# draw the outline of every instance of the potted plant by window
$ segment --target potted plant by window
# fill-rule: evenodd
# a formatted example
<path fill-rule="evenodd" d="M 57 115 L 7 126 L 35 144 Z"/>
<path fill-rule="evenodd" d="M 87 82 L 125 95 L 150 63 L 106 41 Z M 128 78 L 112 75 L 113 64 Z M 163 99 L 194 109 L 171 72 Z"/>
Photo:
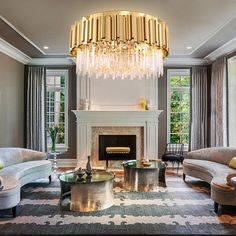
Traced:
<path fill-rule="evenodd" d="M 47 130 L 48 134 L 50 135 L 51 141 L 51 152 L 54 153 L 56 152 L 56 144 L 57 136 L 60 130 L 60 129 L 58 125 L 51 125 L 53 126 L 49 126 Z"/>

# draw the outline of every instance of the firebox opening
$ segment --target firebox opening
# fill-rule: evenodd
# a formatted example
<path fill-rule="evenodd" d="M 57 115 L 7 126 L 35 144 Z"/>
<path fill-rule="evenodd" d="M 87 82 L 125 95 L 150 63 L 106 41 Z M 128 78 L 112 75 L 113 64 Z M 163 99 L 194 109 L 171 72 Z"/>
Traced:
<path fill-rule="evenodd" d="M 99 160 L 127 160 L 136 159 L 136 135 L 99 135 Z"/>

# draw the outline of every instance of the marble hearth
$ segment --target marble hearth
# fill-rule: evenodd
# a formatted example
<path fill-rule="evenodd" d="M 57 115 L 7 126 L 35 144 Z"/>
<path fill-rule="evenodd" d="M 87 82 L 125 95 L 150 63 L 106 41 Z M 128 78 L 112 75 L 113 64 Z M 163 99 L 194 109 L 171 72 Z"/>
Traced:
<path fill-rule="evenodd" d="M 73 110 L 74 114 L 76 115 L 77 127 L 77 161 L 78 165 L 84 167 L 87 161 L 87 156 L 90 155 L 93 166 L 104 166 L 104 161 L 98 161 L 98 139 L 99 135 L 114 134 L 122 135 L 131 134 L 136 135 L 136 146 L 137 160 L 143 157 L 146 159 L 158 159 L 158 120 L 161 110 L 137 111 L 96 111 L 92 110 L 88 111 L 82 110 Z"/>

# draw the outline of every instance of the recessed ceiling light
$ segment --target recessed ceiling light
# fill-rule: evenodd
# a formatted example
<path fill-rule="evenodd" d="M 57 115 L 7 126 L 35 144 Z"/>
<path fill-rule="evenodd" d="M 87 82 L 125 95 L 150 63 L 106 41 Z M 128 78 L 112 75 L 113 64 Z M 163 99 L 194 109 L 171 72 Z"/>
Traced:
<path fill-rule="evenodd" d="M 47 46 L 42 47 L 45 49 L 49 49 L 49 47 Z"/>
<path fill-rule="evenodd" d="M 186 49 L 189 50 L 193 48 L 191 46 L 187 46 Z"/>

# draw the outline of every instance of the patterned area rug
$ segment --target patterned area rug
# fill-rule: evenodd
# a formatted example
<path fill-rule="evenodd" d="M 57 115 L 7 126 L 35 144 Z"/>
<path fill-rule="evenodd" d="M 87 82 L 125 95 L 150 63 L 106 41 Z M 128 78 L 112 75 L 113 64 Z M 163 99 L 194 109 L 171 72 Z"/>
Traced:
<path fill-rule="evenodd" d="M 217 216 L 213 210 L 213 202 L 210 197 L 209 185 L 203 182 L 193 178 L 187 177 L 186 182 L 183 182 L 181 176 L 167 176 L 167 188 L 160 187 L 158 191 L 146 193 L 134 192 L 128 192 L 123 189 L 123 184 L 122 177 L 116 177 L 114 183 L 115 200 L 114 205 L 108 209 L 89 213 L 83 213 L 64 211 L 60 208 L 59 200 L 60 194 L 60 185 L 58 180 L 50 184 L 47 179 L 45 179 L 29 184 L 22 188 L 22 200 L 17 210 L 18 217 L 11 219 L 9 211 L 0 211 L 0 235 L 102 235 L 126 235 L 130 234 L 137 235 L 188 235 L 192 234 L 197 235 L 236 235 L 236 209 L 233 207 L 225 207 L 221 209 L 221 215 Z"/>

